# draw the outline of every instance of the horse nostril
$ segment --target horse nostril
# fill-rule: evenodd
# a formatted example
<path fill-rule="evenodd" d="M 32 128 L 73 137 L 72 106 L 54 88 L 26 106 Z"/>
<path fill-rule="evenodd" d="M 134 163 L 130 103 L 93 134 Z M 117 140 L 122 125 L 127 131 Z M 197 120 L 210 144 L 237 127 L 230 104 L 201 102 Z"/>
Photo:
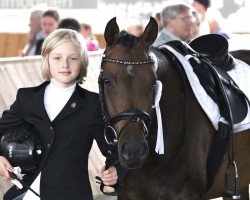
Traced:
<path fill-rule="evenodd" d="M 148 151 L 147 144 L 143 143 L 134 145 L 127 143 L 123 143 L 121 146 L 121 154 L 122 158 L 124 161 L 128 161 L 132 162 L 144 160 L 145 156 L 146 158 L 148 154 Z"/>
<path fill-rule="evenodd" d="M 127 143 L 123 143 L 121 147 L 121 154 L 123 159 L 127 161 L 128 161 L 130 157 L 129 153 L 130 155 L 128 148 L 128 144 Z"/>
<path fill-rule="evenodd" d="M 126 151 L 126 147 L 127 143 L 123 143 L 121 146 L 121 151 L 122 153 Z"/>
<path fill-rule="evenodd" d="M 144 154 L 147 152 L 147 144 L 143 143 L 142 146 L 140 153 L 141 154 L 143 155 Z"/>

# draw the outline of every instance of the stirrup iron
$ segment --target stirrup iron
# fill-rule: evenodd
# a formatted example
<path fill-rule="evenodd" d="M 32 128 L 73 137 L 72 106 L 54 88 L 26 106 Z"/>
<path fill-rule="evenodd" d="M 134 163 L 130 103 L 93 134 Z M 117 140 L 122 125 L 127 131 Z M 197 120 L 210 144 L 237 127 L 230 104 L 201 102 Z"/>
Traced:
<path fill-rule="evenodd" d="M 239 179 L 236 163 L 235 161 L 231 161 L 233 162 L 229 162 L 227 169 L 227 171 L 225 175 L 225 186 L 224 195 L 232 199 L 240 199 L 239 186 Z M 232 167 L 234 171 L 235 174 L 234 179 L 234 191 L 230 190 L 230 177 L 229 170 L 230 172 L 230 167 Z"/>

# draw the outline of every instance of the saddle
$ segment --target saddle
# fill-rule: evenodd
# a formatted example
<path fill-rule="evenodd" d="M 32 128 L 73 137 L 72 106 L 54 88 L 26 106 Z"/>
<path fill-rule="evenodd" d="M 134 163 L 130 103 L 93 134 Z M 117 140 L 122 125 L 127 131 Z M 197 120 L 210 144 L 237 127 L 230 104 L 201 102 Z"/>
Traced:
<path fill-rule="evenodd" d="M 207 34 L 196 38 L 189 43 L 189 46 L 194 50 L 199 53 L 199 55 L 206 58 L 210 61 L 212 65 L 223 70 L 228 71 L 234 68 L 235 64 L 233 58 L 228 52 L 228 43 L 227 39 L 223 36 L 219 34 Z"/>
<path fill-rule="evenodd" d="M 228 52 L 228 43 L 226 38 L 217 34 L 209 34 L 197 38 L 189 44 L 185 43 L 181 41 L 171 41 L 166 44 L 170 46 L 183 55 L 183 56 L 190 55 L 195 56 L 189 60 L 189 61 L 201 84 L 205 90 L 218 106 L 221 114 L 230 124 L 236 124 L 242 121 L 246 117 L 248 110 L 248 106 L 249 100 L 245 95 L 239 88 L 232 78 L 227 74 L 227 71 L 233 69 L 235 65 L 234 59 Z"/>
<path fill-rule="evenodd" d="M 219 121 L 217 133 L 213 144 L 210 150 L 207 161 L 207 190 L 211 187 L 227 149 L 228 151 L 228 164 L 227 171 L 225 175 L 225 187 L 224 194 L 233 199 L 239 199 L 240 195 L 238 186 L 239 179 L 235 160 L 234 159 L 234 151 L 232 139 L 233 124 L 239 123 L 246 117 L 250 103 L 247 97 L 239 88 L 232 78 L 225 72 L 233 69 L 235 65 L 233 57 L 228 52 L 228 42 L 226 38 L 217 34 L 209 34 L 196 38 L 188 44 L 181 41 L 171 41 L 166 43 L 184 56 L 191 55 L 189 61 L 201 84 L 207 93 L 217 104 L 221 115 L 226 121 Z M 230 169 L 233 168 L 234 176 L 234 186 L 232 191 L 230 188 Z"/>

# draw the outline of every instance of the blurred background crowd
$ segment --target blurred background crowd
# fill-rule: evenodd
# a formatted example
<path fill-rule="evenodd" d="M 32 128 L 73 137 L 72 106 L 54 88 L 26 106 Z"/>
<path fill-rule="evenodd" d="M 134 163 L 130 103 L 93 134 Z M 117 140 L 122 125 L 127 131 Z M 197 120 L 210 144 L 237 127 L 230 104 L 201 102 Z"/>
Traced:
<path fill-rule="evenodd" d="M 119 26 L 138 37 L 142 33 L 151 15 L 157 19 L 159 27 L 159 35 L 154 47 L 163 42 L 174 39 L 180 39 L 188 42 L 200 35 L 211 33 L 216 33 L 221 34 L 230 40 L 230 49 L 248 48 L 249 44 L 250 27 L 248 23 L 250 4 L 250 0 L 150 0 L 126 0 L 122 1 L 112 0 L 95 0 L 91 1 L 83 0 L 73 0 L 53 1 L 41 0 L 37 1 L 33 0 L 1 0 L 0 5 L 0 57 L 36 55 L 40 55 L 40 48 L 44 39 L 54 30 L 58 28 L 72 28 L 80 32 L 86 40 L 88 51 L 95 51 L 106 47 L 103 37 L 104 28 L 109 19 L 116 16 Z M 166 40 L 166 34 L 169 39 Z"/>

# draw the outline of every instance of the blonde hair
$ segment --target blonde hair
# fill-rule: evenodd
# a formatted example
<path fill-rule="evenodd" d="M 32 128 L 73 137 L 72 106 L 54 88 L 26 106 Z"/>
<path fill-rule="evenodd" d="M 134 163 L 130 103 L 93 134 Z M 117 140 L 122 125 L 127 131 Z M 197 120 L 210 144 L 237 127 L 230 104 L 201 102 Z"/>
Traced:
<path fill-rule="evenodd" d="M 65 42 L 66 42 L 70 41 L 74 43 L 79 50 L 81 55 L 81 64 L 80 71 L 78 79 L 78 82 L 81 83 L 84 81 L 84 77 L 86 77 L 87 71 L 87 67 L 89 62 L 88 57 L 85 40 L 83 38 L 78 32 L 70 29 L 58 29 L 54 31 L 45 39 L 45 40 L 42 46 L 42 50 L 41 52 L 42 58 L 41 69 L 41 73 L 42 77 L 46 80 L 50 80 L 52 77 L 50 72 L 49 61 L 49 55 L 53 49 Z"/>

